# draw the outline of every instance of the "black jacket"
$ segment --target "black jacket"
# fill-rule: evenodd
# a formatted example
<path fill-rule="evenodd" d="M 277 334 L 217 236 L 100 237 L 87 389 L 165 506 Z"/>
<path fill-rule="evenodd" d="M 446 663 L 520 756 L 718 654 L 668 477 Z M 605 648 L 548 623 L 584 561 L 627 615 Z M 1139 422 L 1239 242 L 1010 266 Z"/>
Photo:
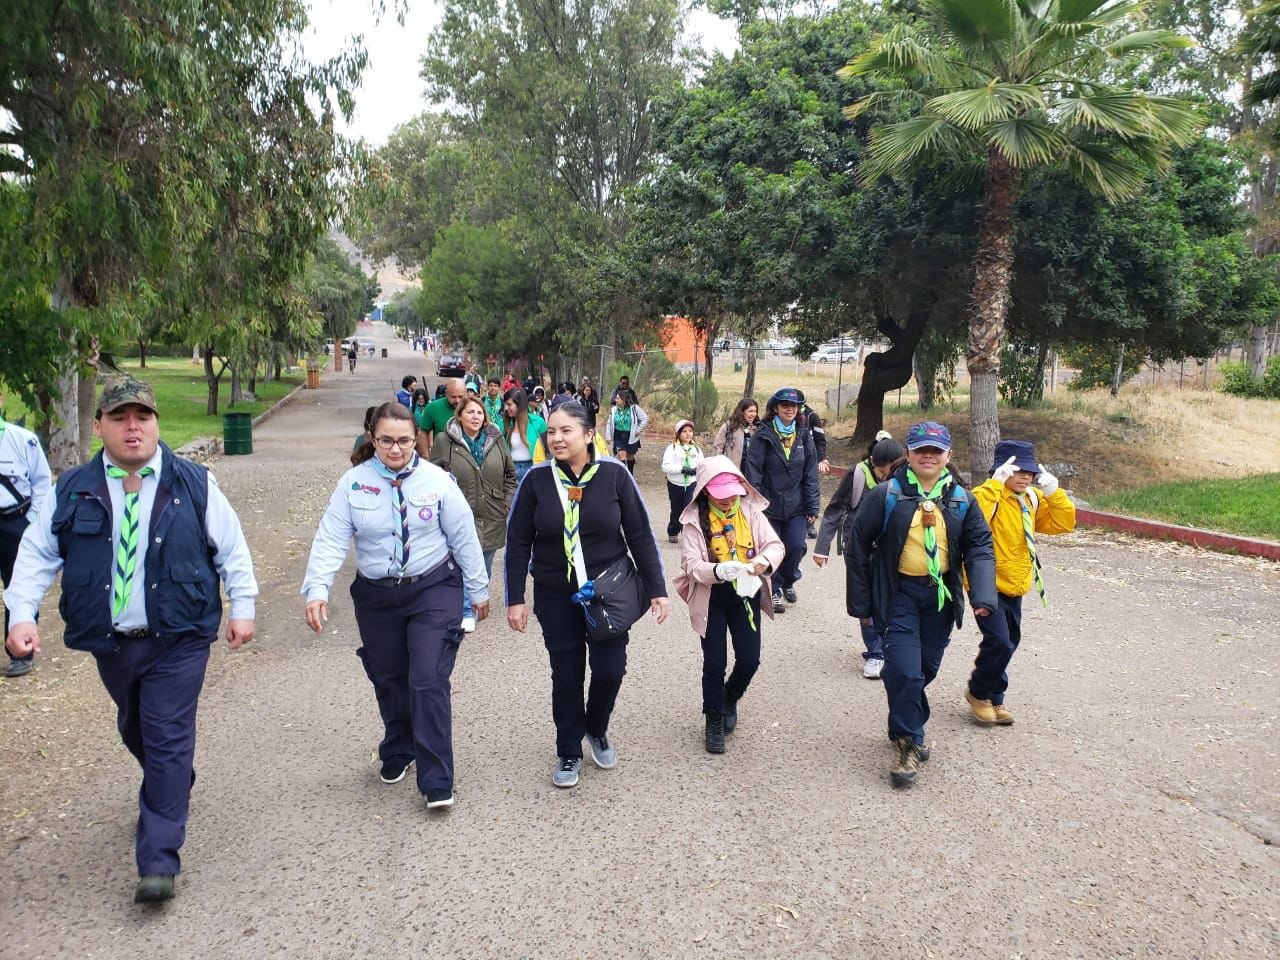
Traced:
<path fill-rule="evenodd" d="M 825 432 L 823 419 L 811 408 L 807 404 L 802 407 L 800 419 L 810 430 L 815 448 L 817 461 L 820 462 L 827 459 L 827 438 Z"/>
<path fill-rule="evenodd" d="M 898 591 L 898 568 L 913 517 L 922 498 L 906 480 L 906 466 L 894 473 L 902 491 L 885 526 L 884 510 L 892 482 L 882 482 L 865 494 L 857 510 L 849 513 L 846 541 L 846 607 L 850 617 L 873 617 L 880 632 L 885 632 L 894 599 Z M 962 625 L 964 606 L 961 563 L 967 574 L 972 605 L 993 611 L 997 609 L 994 554 L 990 530 L 980 508 L 969 492 L 953 481 L 939 500 L 945 519 L 951 568 L 943 578 L 954 599 L 953 610 L 957 628 Z M 963 503 L 969 504 L 960 518 Z"/>
<path fill-rule="evenodd" d="M 600 470 L 584 487 L 579 509 L 580 540 L 588 577 L 593 578 L 630 551 L 648 599 L 667 596 L 664 573 L 649 518 L 636 483 L 626 467 L 612 458 L 599 458 Z M 557 491 L 552 461 L 535 464 L 519 484 L 507 523 L 505 561 L 506 605 L 525 604 L 527 571 L 532 574 L 535 590 L 548 590 L 570 595 L 578 586 L 567 578 L 568 564 L 564 544 L 564 510 Z"/>
<path fill-rule="evenodd" d="M 748 482 L 770 501 L 765 515 L 774 520 L 786 520 L 796 516 L 817 517 L 819 512 L 819 485 L 817 469 L 818 458 L 811 433 L 797 418 L 797 433 L 789 459 L 785 454 L 780 439 L 770 423 L 764 423 L 755 432 L 742 461 L 742 471 Z"/>

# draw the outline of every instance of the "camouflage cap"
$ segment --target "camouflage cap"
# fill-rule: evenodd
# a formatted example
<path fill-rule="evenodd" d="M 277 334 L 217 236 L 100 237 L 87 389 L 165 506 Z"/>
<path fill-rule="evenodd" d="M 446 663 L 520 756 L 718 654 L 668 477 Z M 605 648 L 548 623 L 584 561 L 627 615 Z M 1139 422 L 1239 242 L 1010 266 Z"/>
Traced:
<path fill-rule="evenodd" d="M 135 404 L 145 407 L 158 415 L 158 410 L 152 388 L 145 382 L 129 376 L 108 381 L 104 384 L 98 405 L 98 413 L 108 413 L 130 404 Z"/>

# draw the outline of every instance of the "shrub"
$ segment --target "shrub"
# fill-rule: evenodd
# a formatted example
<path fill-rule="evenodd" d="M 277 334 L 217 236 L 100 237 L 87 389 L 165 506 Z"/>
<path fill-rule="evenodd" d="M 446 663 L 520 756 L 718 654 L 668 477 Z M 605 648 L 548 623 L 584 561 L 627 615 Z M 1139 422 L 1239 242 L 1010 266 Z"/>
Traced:
<path fill-rule="evenodd" d="M 1254 378 L 1249 374 L 1246 364 L 1242 362 L 1223 362 L 1218 369 L 1223 379 L 1221 390 L 1229 395 L 1252 398 L 1280 399 L 1280 355 L 1270 357 L 1266 365 L 1264 376 L 1260 379 Z"/>

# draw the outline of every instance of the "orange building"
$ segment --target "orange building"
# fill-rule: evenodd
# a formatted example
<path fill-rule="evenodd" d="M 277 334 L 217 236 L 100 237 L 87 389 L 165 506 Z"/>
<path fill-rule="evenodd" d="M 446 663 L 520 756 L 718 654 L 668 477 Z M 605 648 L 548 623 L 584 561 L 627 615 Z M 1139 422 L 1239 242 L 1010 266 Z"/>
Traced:
<path fill-rule="evenodd" d="M 665 318 L 662 337 L 664 354 L 675 364 L 692 366 L 696 362 L 700 364 L 704 362 L 704 350 L 705 346 L 692 322 L 685 318 L 674 315 L 670 315 Z"/>

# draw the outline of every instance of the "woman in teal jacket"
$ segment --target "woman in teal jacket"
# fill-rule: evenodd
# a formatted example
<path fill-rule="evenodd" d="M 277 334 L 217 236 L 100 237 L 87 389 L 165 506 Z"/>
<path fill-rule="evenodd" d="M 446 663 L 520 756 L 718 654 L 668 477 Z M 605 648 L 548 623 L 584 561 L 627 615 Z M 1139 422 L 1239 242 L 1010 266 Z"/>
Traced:
<path fill-rule="evenodd" d="M 532 465 L 534 451 L 539 440 L 546 431 L 546 422 L 542 417 L 529 411 L 529 399 L 523 388 L 517 386 L 507 390 L 503 398 L 503 433 L 507 441 L 515 467 L 517 481 L 521 481 Z"/>

